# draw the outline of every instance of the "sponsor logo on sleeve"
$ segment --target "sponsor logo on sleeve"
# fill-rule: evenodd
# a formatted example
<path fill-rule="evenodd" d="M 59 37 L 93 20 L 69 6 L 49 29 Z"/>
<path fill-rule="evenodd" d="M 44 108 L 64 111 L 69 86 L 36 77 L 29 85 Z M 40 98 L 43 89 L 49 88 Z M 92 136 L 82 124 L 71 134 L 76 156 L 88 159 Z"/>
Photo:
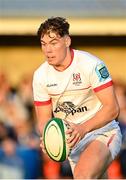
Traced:
<path fill-rule="evenodd" d="M 100 81 L 104 81 L 105 80 L 109 77 L 109 73 L 105 65 L 103 64 L 98 64 L 100 65 L 96 66 L 96 70 L 95 68 L 96 73 L 99 78 Z"/>

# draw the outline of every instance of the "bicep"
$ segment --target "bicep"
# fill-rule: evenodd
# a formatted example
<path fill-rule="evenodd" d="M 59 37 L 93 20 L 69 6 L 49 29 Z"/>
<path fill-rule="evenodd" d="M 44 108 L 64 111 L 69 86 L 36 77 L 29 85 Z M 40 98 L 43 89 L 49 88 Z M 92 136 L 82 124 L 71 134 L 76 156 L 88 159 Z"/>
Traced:
<path fill-rule="evenodd" d="M 114 89 L 114 87 L 112 86 L 110 86 L 108 87 L 97 92 L 96 91 L 96 95 L 102 104 L 104 108 L 104 106 L 108 106 L 111 110 L 111 108 L 118 108 L 118 104 Z"/>

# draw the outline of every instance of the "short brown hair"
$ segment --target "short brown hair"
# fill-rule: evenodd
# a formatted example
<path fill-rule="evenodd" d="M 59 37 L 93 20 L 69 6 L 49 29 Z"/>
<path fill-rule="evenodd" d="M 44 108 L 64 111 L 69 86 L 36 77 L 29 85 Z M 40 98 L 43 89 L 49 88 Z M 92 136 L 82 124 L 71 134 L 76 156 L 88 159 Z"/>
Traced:
<path fill-rule="evenodd" d="M 48 19 L 41 24 L 38 30 L 37 34 L 40 40 L 44 35 L 45 34 L 49 34 L 51 32 L 55 32 L 56 34 L 61 36 L 62 37 L 65 35 L 69 35 L 69 26 L 70 26 L 68 22 L 67 22 L 65 18 L 59 17 L 52 17 Z"/>

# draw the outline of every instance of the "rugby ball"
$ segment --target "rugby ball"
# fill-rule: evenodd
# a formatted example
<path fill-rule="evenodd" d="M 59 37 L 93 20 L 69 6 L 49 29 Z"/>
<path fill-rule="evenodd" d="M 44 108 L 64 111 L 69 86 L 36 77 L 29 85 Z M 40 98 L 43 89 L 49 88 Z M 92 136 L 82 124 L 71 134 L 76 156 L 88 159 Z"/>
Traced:
<path fill-rule="evenodd" d="M 51 118 L 53 119 L 49 120 L 45 126 L 43 133 L 43 137 L 45 149 L 49 157 L 55 161 L 60 162 L 66 160 L 69 154 L 70 150 L 66 142 L 66 140 L 67 136 L 66 136 L 65 132 L 67 128 L 67 126 L 63 120 L 59 118 Z"/>

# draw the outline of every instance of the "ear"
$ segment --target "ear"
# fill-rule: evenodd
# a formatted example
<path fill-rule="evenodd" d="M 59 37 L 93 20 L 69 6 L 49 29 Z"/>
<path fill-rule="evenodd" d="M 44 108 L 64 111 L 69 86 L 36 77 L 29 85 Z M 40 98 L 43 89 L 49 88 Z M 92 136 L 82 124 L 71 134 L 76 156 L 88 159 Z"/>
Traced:
<path fill-rule="evenodd" d="M 69 47 L 71 44 L 71 40 L 70 36 L 67 35 L 65 38 L 66 47 Z"/>

